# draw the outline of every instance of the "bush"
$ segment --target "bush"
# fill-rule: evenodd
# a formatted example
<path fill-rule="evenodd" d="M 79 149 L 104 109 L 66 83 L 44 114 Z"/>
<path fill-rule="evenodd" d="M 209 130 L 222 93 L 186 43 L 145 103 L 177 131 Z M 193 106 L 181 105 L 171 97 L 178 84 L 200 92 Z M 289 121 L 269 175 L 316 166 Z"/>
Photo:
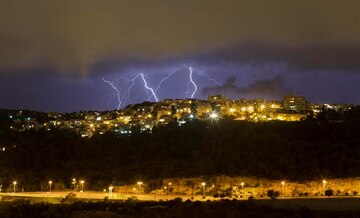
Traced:
<path fill-rule="evenodd" d="M 68 199 L 72 199 L 76 198 L 76 194 L 74 193 L 70 193 L 65 197 Z"/>
<path fill-rule="evenodd" d="M 217 193 L 213 195 L 214 198 L 218 198 L 219 197 L 219 193 L 218 195 Z"/>
<path fill-rule="evenodd" d="M 76 194 L 74 193 L 69 193 L 65 198 L 60 201 L 62 203 L 71 203 L 75 202 L 76 196 Z"/>
<path fill-rule="evenodd" d="M 325 196 L 329 196 L 327 197 L 333 196 L 334 191 L 332 189 L 329 189 L 325 190 Z"/>
<path fill-rule="evenodd" d="M 277 191 L 275 191 L 271 189 L 272 190 L 268 190 L 267 192 L 267 196 L 274 200 L 278 197 L 279 197 L 280 193 Z"/>
<path fill-rule="evenodd" d="M 181 197 L 177 197 L 172 200 L 169 200 L 175 204 L 181 204 L 183 200 L 182 199 Z"/>
<path fill-rule="evenodd" d="M 359 193 L 357 191 L 353 191 L 353 195 L 357 195 Z"/>
<path fill-rule="evenodd" d="M 138 197 L 136 196 L 130 196 L 132 197 L 128 197 L 126 201 L 127 202 L 132 202 L 138 200 Z"/>

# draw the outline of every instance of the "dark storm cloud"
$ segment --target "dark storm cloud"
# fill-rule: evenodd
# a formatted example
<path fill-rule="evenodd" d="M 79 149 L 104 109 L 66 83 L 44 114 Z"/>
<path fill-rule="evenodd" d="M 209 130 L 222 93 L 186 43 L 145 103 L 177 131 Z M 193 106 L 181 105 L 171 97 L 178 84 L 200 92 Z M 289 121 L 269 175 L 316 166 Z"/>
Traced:
<path fill-rule="evenodd" d="M 288 61 L 290 65 L 299 68 L 310 68 L 314 66 L 355 66 L 359 59 L 360 33 L 360 11 L 360 2 L 356 0 L 307 0 L 299 1 L 277 0 L 195 0 L 170 1 L 166 0 L 143 1 L 139 0 L 106 1 L 94 0 L 34 0 L 30 1 L 12 0 L 3 0 L 0 4 L 0 72 L 26 71 L 39 69 L 83 75 L 89 74 L 93 66 L 108 60 L 115 60 L 126 65 L 129 57 L 150 62 L 165 57 L 188 57 L 206 50 L 220 50 L 236 44 L 250 48 L 242 53 L 244 57 L 249 53 L 248 61 L 260 61 L 277 58 L 281 61 Z M 264 44 L 280 46 L 278 50 L 269 46 L 252 52 L 250 42 L 255 40 Z M 311 45 L 322 44 L 320 51 Z M 222 58 L 227 59 L 226 53 L 222 53 Z M 229 60 L 238 61 L 237 56 Z"/>
<path fill-rule="evenodd" d="M 225 84 L 221 85 L 222 86 L 207 87 L 202 90 L 202 94 L 206 96 L 216 94 L 234 94 L 238 97 L 247 96 L 266 97 L 277 98 L 282 97 L 292 92 L 291 88 L 286 86 L 283 82 L 282 76 L 277 76 L 272 79 L 258 80 L 251 84 L 247 87 L 240 87 L 236 85 L 236 76 L 230 76 L 227 80 Z"/>
<path fill-rule="evenodd" d="M 245 45 L 237 45 L 230 48 L 227 48 L 210 51 L 192 58 L 197 59 L 201 63 L 212 63 L 216 64 L 225 63 L 250 63 L 256 65 L 256 64 L 273 63 L 285 63 L 289 71 L 316 71 L 320 70 L 335 71 L 342 71 L 359 72 L 360 68 L 360 46 L 331 46 L 317 45 L 311 46 L 309 45 L 300 47 L 298 46 L 288 46 L 272 44 L 268 44 L 251 42 Z"/>

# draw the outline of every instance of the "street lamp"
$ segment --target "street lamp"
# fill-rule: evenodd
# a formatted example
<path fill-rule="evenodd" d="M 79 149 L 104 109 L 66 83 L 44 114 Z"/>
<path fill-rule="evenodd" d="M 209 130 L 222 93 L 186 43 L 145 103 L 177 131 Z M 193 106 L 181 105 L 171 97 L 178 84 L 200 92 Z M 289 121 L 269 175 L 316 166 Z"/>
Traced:
<path fill-rule="evenodd" d="M 212 112 L 210 115 L 210 118 L 213 119 L 217 119 L 219 116 L 216 112 Z"/>
<path fill-rule="evenodd" d="M 17 182 L 15 181 L 13 182 L 14 190 L 14 194 L 16 191 L 16 186 Z"/>
<path fill-rule="evenodd" d="M 323 188 L 325 192 L 327 182 L 328 181 L 324 180 L 322 182 L 323 184 Z"/>
<path fill-rule="evenodd" d="M 81 192 L 83 192 L 83 190 L 84 182 L 86 181 L 82 180 L 80 181 L 81 185 Z"/>
<path fill-rule="evenodd" d="M 142 186 L 143 182 L 139 181 L 137 183 L 139 191 L 140 194 L 141 188 L 141 184 Z"/>
<path fill-rule="evenodd" d="M 244 182 L 241 183 L 242 189 L 244 189 Z"/>
<path fill-rule="evenodd" d="M 113 186 L 110 186 L 109 189 L 109 198 L 111 194 L 112 195 Z"/>
<path fill-rule="evenodd" d="M 167 184 L 169 185 L 168 194 L 170 194 L 171 188 L 172 183 L 170 182 Z"/>
<path fill-rule="evenodd" d="M 284 189 L 285 182 L 283 181 L 281 182 L 282 188 L 282 194 L 284 195 L 285 192 Z"/>
<path fill-rule="evenodd" d="M 205 196 L 205 187 L 206 183 L 204 182 L 201 183 L 203 191 L 203 196 Z"/>
<path fill-rule="evenodd" d="M 49 184 L 49 192 L 51 192 L 51 188 L 52 182 L 50 179 Z"/>
<path fill-rule="evenodd" d="M 74 178 L 72 179 L 73 187 L 73 191 L 75 191 L 76 179 Z"/>

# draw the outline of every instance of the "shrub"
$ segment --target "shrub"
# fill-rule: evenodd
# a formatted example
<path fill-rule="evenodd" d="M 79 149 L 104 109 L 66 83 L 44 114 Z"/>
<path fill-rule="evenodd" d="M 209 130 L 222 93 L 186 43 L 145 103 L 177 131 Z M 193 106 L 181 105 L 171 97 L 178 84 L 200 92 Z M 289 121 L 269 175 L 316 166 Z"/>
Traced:
<path fill-rule="evenodd" d="M 334 191 L 332 189 L 329 189 L 325 190 L 325 196 L 328 196 L 329 197 L 333 195 Z"/>
<path fill-rule="evenodd" d="M 272 189 L 267 191 L 267 196 L 274 200 L 281 194 L 277 191 L 275 191 Z"/>
<path fill-rule="evenodd" d="M 175 197 L 177 198 L 173 199 L 174 202 L 180 204 L 178 203 L 182 203 L 182 201 L 183 201 L 181 197 Z"/>

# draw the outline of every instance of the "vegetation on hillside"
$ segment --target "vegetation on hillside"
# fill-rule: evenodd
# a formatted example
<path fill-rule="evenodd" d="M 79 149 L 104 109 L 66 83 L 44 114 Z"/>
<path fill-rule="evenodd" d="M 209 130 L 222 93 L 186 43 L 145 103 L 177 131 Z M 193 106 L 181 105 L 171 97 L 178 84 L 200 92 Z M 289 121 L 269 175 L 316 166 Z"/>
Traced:
<path fill-rule="evenodd" d="M 263 177 L 273 179 L 302 180 L 318 180 L 323 177 L 330 178 L 355 177 L 359 176 L 360 168 L 360 122 L 356 119 L 360 116 L 356 113 L 353 119 L 349 119 L 342 122 L 329 122 L 325 119 L 321 120 L 308 120 L 301 122 L 279 122 L 253 123 L 234 121 L 226 118 L 215 121 L 204 122 L 194 121 L 179 127 L 176 123 L 153 129 L 153 134 L 145 133 L 141 134 L 136 132 L 129 136 L 121 136 L 111 133 L 103 135 L 97 135 L 89 139 L 82 138 L 71 131 L 30 131 L 18 133 L 4 129 L 0 131 L 0 147 L 5 146 L 5 151 L 0 151 L 0 183 L 5 189 L 12 190 L 12 181 L 17 180 L 19 191 L 23 188 L 27 191 L 44 189 L 49 179 L 55 181 L 52 189 L 72 188 L 71 182 L 72 178 L 85 179 L 87 189 L 101 190 L 110 184 L 117 185 L 134 182 L 139 179 L 143 180 L 159 178 L 203 176 L 218 175 Z"/>

